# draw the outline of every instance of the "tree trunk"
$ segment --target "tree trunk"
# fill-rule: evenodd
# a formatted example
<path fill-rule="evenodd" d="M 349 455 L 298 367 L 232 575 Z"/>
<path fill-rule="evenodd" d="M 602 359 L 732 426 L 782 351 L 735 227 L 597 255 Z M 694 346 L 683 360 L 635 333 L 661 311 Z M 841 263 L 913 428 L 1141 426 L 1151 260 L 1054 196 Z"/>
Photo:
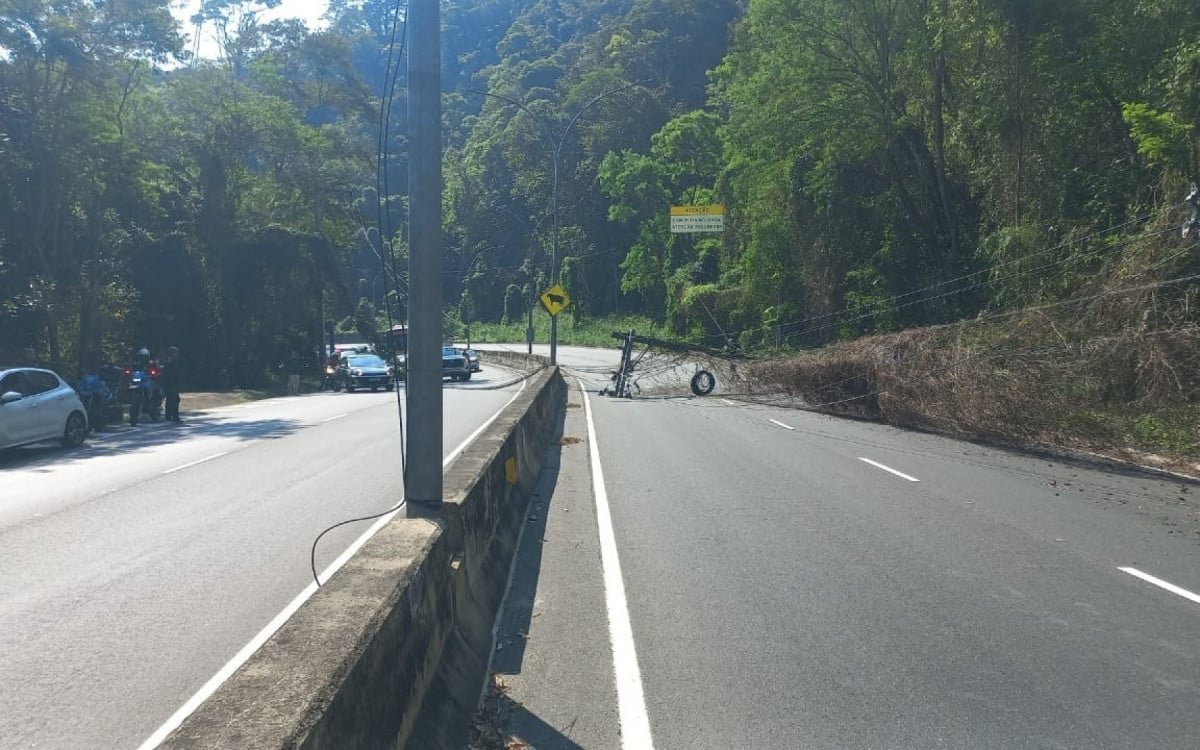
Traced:
<path fill-rule="evenodd" d="M 943 274 L 946 279 L 953 277 L 957 269 L 959 257 L 958 234 L 954 219 L 953 208 L 948 194 L 945 149 L 945 129 L 944 114 L 945 94 L 948 84 L 946 54 L 946 25 L 949 15 L 948 0 L 941 0 L 938 35 L 939 41 L 934 61 L 933 90 L 933 116 L 935 168 L 935 176 L 945 224 L 944 228 L 947 244 L 943 253 Z"/>

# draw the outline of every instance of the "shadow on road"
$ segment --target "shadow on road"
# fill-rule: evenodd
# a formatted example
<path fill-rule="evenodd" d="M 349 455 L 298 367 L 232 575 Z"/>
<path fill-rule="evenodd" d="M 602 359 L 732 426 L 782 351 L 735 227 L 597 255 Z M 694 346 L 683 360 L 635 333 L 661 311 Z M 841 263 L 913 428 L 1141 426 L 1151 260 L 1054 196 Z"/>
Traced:
<path fill-rule="evenodd" d="M 496 651 L 493 658 L 492 671 L 498 684 L 503 686 L 503 675 L 520 675 L 525 660 L 527 640 L 534 615 L 534 604 L 542 567 L 546 529 L 552 501 L 561 471 L 566 414 L 565 409 L 556 424 L 548 448 L 547 461 L 526 513 L 526 522 L 517 551 L 517 559 L 497 636 Z M 513 738 L 540 750 L 581 750 L 581 746 L 569 737 L 574 725 L 554 727 L 532 712 L 529 707 L 513 700 L 502 687 L 493 686 L 485 699 L 482 713 L 493 718 L 506 738 Z"/>
<path fill-rule="evenodd" d="M 163 445 L 177 443 L 201 437 L 222 437 L 243 440 L 275 439 L 292 433 L 304 426 L 301 421 L 288 419 L 252 419 L 232 421 L 200 413 L 182 423 L 158 422 L 143 423 L 137 427 L 113 426 L 103 431 L 91 434 L 84 445 L 76 449 L 65 449 L 53 443 L 39 444 L 0 451 L 0 470 L 17 468 L 32 469 L 48 472 L 74 462 L 98 457 L 125 454 Z"/>
<path fill-rule="evenodd" d="M 470 747 L 482 750 L 501 750 L 512 747 L 527 747 L 533 750 L 584 750 L 581 746 L 563 733 L 572 731 L 573 723 L 560 729 L 553 727 L 534 714 L 526 707 L 509 697 L 504 691 L 493 686 L 485 699 L 480 718 L 475 727 L 476 735 Z"/>
<path fill-rule="evenodd" d="M 516 553 L 517 558 L 500 626 L 497 632 L 497 651 L 493 658 L 493 672 L 497 674 L 520 674 L 525 652 L 527 635 L 532 621 L 535 597 L 541 572 L 544 540 L 551 502 L 561 469 L 563 447 L 561 443 L 565 426 L 565 412 L 558 421 L 548 447 L 547 461 L 534 494 L 526 512 L 526 521 Z"/>

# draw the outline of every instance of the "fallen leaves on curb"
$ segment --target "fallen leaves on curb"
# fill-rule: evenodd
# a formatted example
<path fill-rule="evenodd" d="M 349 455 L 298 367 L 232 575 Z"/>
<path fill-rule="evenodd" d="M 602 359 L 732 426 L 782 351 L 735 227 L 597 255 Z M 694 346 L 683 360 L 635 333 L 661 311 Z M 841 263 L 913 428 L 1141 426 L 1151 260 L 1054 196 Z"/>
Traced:
<path fill-rule="evenodd" d="M 491 684 L 473 720 L 471 737 L 466 750 L 533 750 L 531 745 L 508 735 L 507 726 L 512 709 L 520 706 L 508 696 L 508 688 L 503 678 L 499 675 L 493 675 Z"/>
<path fill-rule="evenodd" d="M 582 442 L 582 439 L 577 437 L 564 437 L 559 440 L 559 445 L 563 446 L 572 445 L 578 444 Z"/>

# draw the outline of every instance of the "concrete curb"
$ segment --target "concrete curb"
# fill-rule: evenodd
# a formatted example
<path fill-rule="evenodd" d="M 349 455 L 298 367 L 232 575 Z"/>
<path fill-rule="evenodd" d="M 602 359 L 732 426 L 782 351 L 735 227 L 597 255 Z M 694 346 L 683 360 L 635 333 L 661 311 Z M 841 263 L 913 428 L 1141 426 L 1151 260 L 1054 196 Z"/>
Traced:
<path fill-rule="evenodd" d="M 460 750 L 466 743 L 492 647 L 492 634 L 527 505 L 548 455 L 548 441 L 565 417 L 566 385 L 556 367 L 535 374 L 530 386 L 446 470 L 442 519 L 396 519 L 379 531 L 240 668 L 161 745 L 168 748 L 406 748 Z"/>

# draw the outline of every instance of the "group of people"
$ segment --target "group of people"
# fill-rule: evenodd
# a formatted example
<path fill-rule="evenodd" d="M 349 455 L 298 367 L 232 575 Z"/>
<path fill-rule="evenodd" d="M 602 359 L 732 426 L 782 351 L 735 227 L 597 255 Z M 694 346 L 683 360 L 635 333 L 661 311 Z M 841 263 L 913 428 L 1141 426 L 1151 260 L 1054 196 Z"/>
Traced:
<path fill-rule="evenodd" d="M 147 371 L 157 369 L 156 383 L 164 398 L 164 416 L 167 421 L 180 422 L 179 408 L 181 400 L 182 374 L 182 363 L 179 346 L 172 346 L 167 348 L 165 357 L 159 361 L 152 358 L 150 350 L 144 346 L 131 357 L 130 368 Z M 23 367 L 40 368 L 46 367 L 37 354 L 35 348 L 26 345 L 22 350 L 17 366 Z"/>

